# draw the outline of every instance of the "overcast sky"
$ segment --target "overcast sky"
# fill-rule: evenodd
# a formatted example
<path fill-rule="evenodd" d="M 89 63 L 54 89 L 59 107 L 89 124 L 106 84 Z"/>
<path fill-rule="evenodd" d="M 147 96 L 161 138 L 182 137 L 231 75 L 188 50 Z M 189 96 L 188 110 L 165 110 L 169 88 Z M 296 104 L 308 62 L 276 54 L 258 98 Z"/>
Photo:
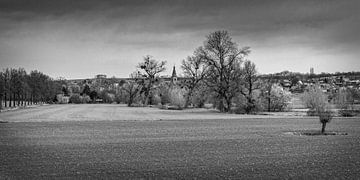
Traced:
<path fill-rule="evenodd" d="M 37 69 L 55 78 L 64 77 L 68 79 L 79 78 L 90 78 L 98 74 L 105 74 L 109 76 L 126 77 L 135 70 L 137 64 L 142 60 L 145 55 L 150 55 L 159 60 L 166 60 L 168 70 L 165 74 L 170 74 L 174 64 L 180 73 L 180 64 L 181 60 L 192 54 L 197 47 L 202 45 L 207 35 L 216 30 L 227 30 L 239 47 L 250 46 L 252 51 L 248 58 L 256 63 L 259 72 L 263 74 L 288 70 L 298 72 L 309 72 L 310 67 L 314 67 L 316 73 L 325 72 L 360 71 L 360 0 L 354 0 L 250 0 L 224 1 L 214 0 L 188 1 L 164 0 L 160 1 L 152 0 L 107 1 L 83 0 L 0 0 L 0 65 L 1 69 L 8 67 L 24 67 L 27 71 Z"/>

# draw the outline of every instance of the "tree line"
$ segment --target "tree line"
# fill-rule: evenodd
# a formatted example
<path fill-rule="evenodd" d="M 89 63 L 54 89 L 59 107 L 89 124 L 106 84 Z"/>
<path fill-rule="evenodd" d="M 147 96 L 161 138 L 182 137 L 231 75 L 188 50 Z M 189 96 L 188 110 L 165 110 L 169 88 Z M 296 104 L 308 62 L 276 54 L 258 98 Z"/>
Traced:
<path fill-rule="evenodd" d="M 39 71 L 34 70 L 28 73 L 22 68 L 15 69 L 13 68 L 7 68 L 0 72 L 0 109 L 8 107 L 12 107 L 23 106 L 41 103 L 49 102 L 53 102 L 54 98 L 57 93 L 61 92 L 62 85 L 61 81 L 56 81 L 51 78 L 47 75 Z"/>
<path fill-rule="evenodd" d="M 186 108 L 190 105 L 197 107 L 203 106 L 205 102 L 212 103 L 214 107 L 223 112 L 238 111 L 241 113 L 254 113 L 261 108 L 269 110 L 284 110 L 290 99 L 290 95 L 278 86 L 274 86 L 273 82 L 260 80 L 255 64 L 247 59 L 250 52 L 250 47 L 244 47 L 240 48 L 232 39 L 227 31 L 215 31 L 207 36 L 202 46 L 195 49 L 192 55 L 181 61 L 181 66 L 186 80 L 180 84 L 168 83 L 159 81 L 159 74 L 165 70 L 166 61 L 159 61 L 149 56 L 145 56 L 143 61 L 139 63 L 135 72 L 130 75 L 133 80 L 126 83 L 123 88 L 128 98 L 128 105 L 131 106 L 136 100 L 140 98 L 143 105 L 147 105 L 152 104 L 153 99 L 160 99 L 161 104 L 175 104 L 180 108 Z"/>

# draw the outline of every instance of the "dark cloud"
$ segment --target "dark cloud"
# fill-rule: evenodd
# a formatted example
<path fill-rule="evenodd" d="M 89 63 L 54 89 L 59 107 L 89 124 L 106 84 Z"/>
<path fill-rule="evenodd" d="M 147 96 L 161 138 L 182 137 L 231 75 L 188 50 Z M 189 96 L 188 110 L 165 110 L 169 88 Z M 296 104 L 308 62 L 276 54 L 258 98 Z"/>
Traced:
<path fill-rule="evenodd" d="M 43 58 L 50 58 L 50 54 L 44 57 L 41 53 L 59 53 L 56 49 L 62 48 L 62 52 L 71 60 L 71 53 L 78 58 L 82 56 L 81 52 L 87 52 L 90 48 L 95 59 L 100 57 L 114 59 L 119 54 L 128 60 L 134 57 L 135 49 L 144 54 L 136 55 L 136 59 L 146 54 L 166 54 L 163 59 L 171 59 L 175 62 L 191 54 L 195 47 L 200 46 L 209 32 L 221 29 L 228 30 L 241 47 L 251 45 L 254 49 L 254 57 L 261 67 L 265 57 L 271 57 L 268 53 L 274 50 L 284 49 L 285 53 L 278 53 L 275 58 L 281 58 L 297 59 L 299 49 L 307 54 L 306 49 L 315 56 L 333 52 L 332 57 L 337 57 L 335 52 L 341 51 L 351 57 L 356 57 L 360 54 L 354 49 L 360 45 L 358 33 L 360 29 L 359 9 L 360 0 L 304 0 L 300 1 L 294 0 L 230 0 L 226 1 L 210 0 L 120 0 L 108 0 L 104 1 L 96 0 L 38 0 L 34 1 L 22 0 L 0 0 L 0 58 L 7 59 L 8 64 L 21 53 L 2 53 L 6 49 L 10 52 L 15 52 L 12 47 L 19 47 L 17 51 L 22 51 L 24 57 L 31 56 L 34 61 L 41 63 Z M 39 51 L 39 53 L 30 53 L 34 51 Z M 121 50 L 120 54 L 114 53 Z M 92 58 L 84 55 L 84 58 Z M 52 61 L 58 61 L 57 57 Z"/>

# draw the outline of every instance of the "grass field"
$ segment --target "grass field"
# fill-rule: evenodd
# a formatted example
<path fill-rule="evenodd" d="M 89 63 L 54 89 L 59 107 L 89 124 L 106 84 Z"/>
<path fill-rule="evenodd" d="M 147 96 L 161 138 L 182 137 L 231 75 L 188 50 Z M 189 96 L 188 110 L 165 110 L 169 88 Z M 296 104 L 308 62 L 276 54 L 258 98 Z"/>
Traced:
<path fill-rule="evenodd" d="M 0 121 L 9 123 L 0 123 L 0 179 L 132 179 L 317 179 L 358 179 L 360 175 L 360 118 L 335 118 L 327 127 L 328 131 L 345 132 L 349 135 L 329 136 L 301 136 L 291 135 L 286 132 L 309 130 L 320 130 L 319 119 L 304 117 L 268 116 L 250 116 L 222 114 L 209 110 L 191 110 L 181 111 L 161 110 L 154 108 L 131 108 L 115 105 L 51 105 L 0 113 Z"/>

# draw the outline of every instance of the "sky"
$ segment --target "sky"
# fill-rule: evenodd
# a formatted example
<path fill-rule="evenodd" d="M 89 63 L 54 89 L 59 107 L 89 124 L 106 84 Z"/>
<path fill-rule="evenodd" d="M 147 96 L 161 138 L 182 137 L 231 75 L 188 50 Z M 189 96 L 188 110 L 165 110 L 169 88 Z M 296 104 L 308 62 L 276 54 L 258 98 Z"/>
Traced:
<path fill-rule="evenodd" d="M 332 72 L 360 71 L 360 0 L 230 0 L 225 1 L 211 0 L 80 0 L 0 0 L 0 69 L 10 67 L 14 68 L 23 67 L 28 71 L 33 70 L 38 70 L 55 78 L 63 77 L 67 79 L 91 78 L 98 74 L 104 74 L 110 77 L 127 77 L 135 70 L 138 63 L 142 61 L 144 56 L 149 55 L 160 61 L 167 61 L 167 71 L 161 75 L 171 75 L 172 67 L 176 66 L 177 72 L 181 73 L 180 67 L 181 61 L 192 54 L 196 48 L 203 45 L 207 35 L 218 30 L 226 30 L 239 47 L 251 46 L 251 53 L 247 58 L 256 64 L 258 72 L 262 74 L 278 72 L 286 70 L 297 72 L 309 72 L 311 66 L 315 69 L 315 73 Z"/>

